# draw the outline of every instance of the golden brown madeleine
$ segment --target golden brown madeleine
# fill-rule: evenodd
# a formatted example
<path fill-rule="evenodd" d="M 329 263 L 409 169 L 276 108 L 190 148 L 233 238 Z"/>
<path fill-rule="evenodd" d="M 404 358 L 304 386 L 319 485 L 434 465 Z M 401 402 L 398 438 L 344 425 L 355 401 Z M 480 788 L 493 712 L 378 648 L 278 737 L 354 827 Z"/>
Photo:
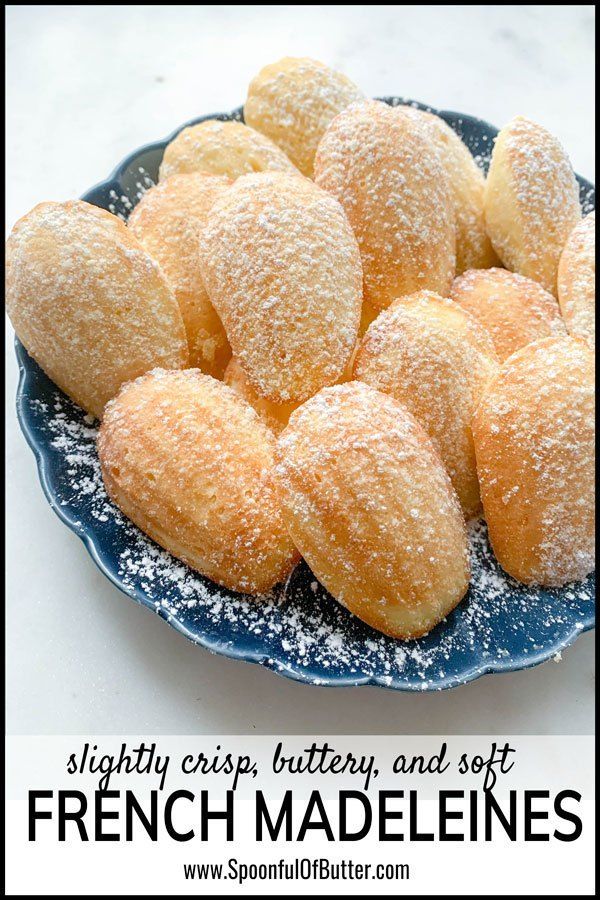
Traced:
<path fill-rule="evenodd" d="M 324 389 L 294 412 L 277 442 L 275 471 L 285 519 L 291 536 L 317 578 L 338 601 L 368 624 L 390 636 L 407 639 L 425 635 L 455 607 L 468 589 L 469 569 L 466 531 L 458 501 L 438 456 L 423 429 L 400 403 L 358 381 Z"/>
<path fill-rule="evenodd" d="M 486 184 L 484 205 L 487 230 L 495 250 L 506 268 L 537 281 L 555 296 L 557 291 L 557 272 L 560 254 L 571 231 L 581 217 L 578 185 L 567 155 L 557 139 L 541 126 L 519 115 L 500 131 L 496 139 Z"/>
<path fill-rule="evenodd" d="M 205 286 L 224 326 L 234 353 L 256 391 L 264 398 L 277 402 L 302 401 L 325 385 L 336 382 L 349 361 L 356 342 L 361 308 L 361 266 L 357 243 L 343 211 L 337 201 L 306 178 L 279 173 L 262 173 L 241 177 L 216 201 L 199 243 Z"/>
<path fill-rule="evenodd" d="M 236 358 L 232 357 L 225 371 L 223 381 L 252 406 L 273 432 L 277 434 L 285 427 L 291 414 L 298 406 L 298 402 L 276 403 L 268 400 L 260 396 L 249 381 L 244 371 Z"/>
<path fill-rule="evenodd" d="M 491 335 L 496 352 L 501 362 L 517 350 L 531 342 L 548 336 L 565 334 L 566 330 L 556 298 L 542 287 L 538 282 L 501 268 L 488 268 L 468 271 L 454 280 L 449 293 L 450 298 L 478 319 Z"/>
<path fill-rule="evenodd" d="M 368 101 L 350 107 L 335 118 L 325 133 L 319 145 L 315 161 L 315 181 L 338 199 L 344 208 L 358 240 L 363 266 L 365 299 L 377 308 L 386 308 L 397 297 L 422 289 L 435 290 L 445 295 L 455 274 L 455 213 L 448 178 L 426 128 L 415 123 L 415 119 L 405 110 L 376 101 Z"/>
<path fill-rule="evenodd" d="M 402 107 L 418 121 L 428 128 L 432 141 L 439 151 L 441 163 L 446 170 L 454 202 L 456 221 L 456 270 L 458 274 L 470 269 L 486 268 L 497 265 L 499 261 L 485 229 L 484 210 L 484 197 L 485 177 L 468 148 L 456 133 L 440 116 L 411 107 Z"/>
<path fill-rule="evenodd" d="M 100 417 L 107 401 L 114 397 L 121 385 L 154 367 L 179 368 L 188 364 L 188 347 L 180 310 L 168 282 L 156 262 L 116 216 L 82 201 L 41 203 L 16 223 L 6 245 L 6 304 L 8 315 L 21 342 L 52 380 L 86 411 Z"/>
<path fill-rule="evenodd" d="M 434 441 L 460 500 L 466 517 L 474 516 L 479 510 L 480 500 L 470 419 L 488 381 L 499 369 L 491 337 L 475 319 L 451 301 L 446 300 L 431 292 L 421 292 L 398 300 L 371 325 L 362 341 L 354 365 L 355 377 L 392 396 L 408 408 Z"/>
<path fill-rule="evenodd" d="M 523 582 L 554 586 L 582 579 L 594 569 L 594 443 L 595 425 L 594 364 L 593 355 L 581 341 L 566 336 L 561 338 L 546 338 L 519 350 L 504 363 L 498 375 L 489 385 L 474 416 L 473 430 L 483 505 L 491 542 L 499 563 L 510 575 Z"/>
<path fill-rule="evenodd" d="M 561 310 L 569 332 L 574 336 L 583 339 L 591 349 L 595 349 L 595 212 L 591 212 L 573 229 L 561 254 L 558 272 L 558 294 Z"/>
<path fill-rule="evenodd" d="M 164 180 L 172 175 L 202 171 L 216 175 L 222 175 L 234 179 L 244 174 L 269 170 L 287 171 L 291 173 L 299 174 L 297 169 L 281 149 L 267 137 L 242 123 L 235 121 L 222 121 L 212 119 L 184 128 L 166 147 L 159 171 L 159 181 Z"/>
<path fill-rule="evenodd" d="M 214 581 L 230 589 L 252 594 L 264 593 L 288 575 L 298 557 L 285 529 L 272 477 L 274 437 L 249 405 L 222 383 L 194 369 L 175 372 L 158 369 L 126 385 L 107 407 L 97 443 L 105 486 L 111 499 L 138 527 L 175 556 Z"/>
<path fill-rule="evenodd" d="M 205 226 L 212 204 L 230 183 L 229 179 L 204 173 L 193 173 L 173 176 L 148 190 L 133 211 L 127 223 L 131 231 L 159 263 L 173 290 L 180 307 L 186 329 L 190 352 L 190 365 L 220 379 L 231 356 L 231 350 L 222 324 L 206 293 L 201 275 L 198 248 L 199 233 Z"/>
<path fill-rule="evenodd" d="M 314 157 L 320 139 L 334 117 L 352 103 L 364 99 L 364 95 L 348 77 L 312 59 L 286 57 L 276 63 L 265 66 L 250 83 L 244 109 L 244 118 L 247 124 L 266 135 L 282 149 L 304 175 L 312 178 Z"/>

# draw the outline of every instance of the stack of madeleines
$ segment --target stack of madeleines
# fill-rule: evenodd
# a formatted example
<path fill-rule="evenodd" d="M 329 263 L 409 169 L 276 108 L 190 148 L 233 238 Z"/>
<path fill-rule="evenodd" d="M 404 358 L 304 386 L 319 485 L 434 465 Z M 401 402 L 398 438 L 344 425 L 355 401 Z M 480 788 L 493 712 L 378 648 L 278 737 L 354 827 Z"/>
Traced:
<path fill-rule="evenodd" d="M 577 181 L 562 146 L 543 127 L 517 116 L 497 136 L 487 179 L 455 132 L 435 114 L 367 99 L 348 78 L 311 59 L 286 59 L 264 68 L 250 83 L 242 122 L 209 120 L 182 130 L 165 150 L 158 183 L 144 194 L 127 222 L 82 201 L 41 203 L 17 223 L 7 243 L 7 309 L 16 332 L 26 349 L 64 392 L 101 422 L 97 447 L 108 495 L 146 534 L 187 564 L 226 588 L 259 596 L 286 578 L 302 556 L 328 592 L 353 613 L 383 633 L 405 640 L 424 635 L 465 596 L 470 580 L 466 520 L 484 513 L 494 553 L 505 571 L 523 583 L 556 586 L 584 578 L 594 569 L 594 214 L 582 218 Z"/>

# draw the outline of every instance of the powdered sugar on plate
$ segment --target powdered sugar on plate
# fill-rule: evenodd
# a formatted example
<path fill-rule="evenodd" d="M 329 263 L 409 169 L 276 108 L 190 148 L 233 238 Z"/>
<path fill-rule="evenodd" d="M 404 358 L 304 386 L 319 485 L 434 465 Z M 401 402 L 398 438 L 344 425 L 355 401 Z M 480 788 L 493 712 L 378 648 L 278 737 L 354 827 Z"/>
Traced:
<path fill-rule="evenodd" d="M 119 193 L 112 188 L 109 192 L 109 197 L 108 210 L 126 222 L 129 215 L 137 203 L 148 190 L 155 185 L 155 181 L 149 174 L 143 166 L 138 166 L 136 176 L 134 197 L 130 198 L 126 193 Z"/>
<path fill-rule="evenodd" d="M 262 663 L 279 672 L 316 685 L 368 683 L 408 690 L 438 690 L 459 684 L 490 670 L 522 668 L 553 657 L 583 629 L 591 626 L 594 590 L 594 578 L 556 590 L 523 587 L 503 573 L 493 559 L 483 522 L 471 522 L 470 535 L 473 578 L 468 596 L 448 618 L 424 638 L 404 643 L 382 636 L 351 615 L 331 598 L 302 562 L 285 583 L 263 598 L 253 599 L 227 591 L 199 575 L 153 543 L 118 511 L 105 494 L 95 447 L 97 426 L 53 386 L 20 347 L 21 364 L 27 372 L 19 411 L 29 438 L 43 462 L 45 481 L 55 507 L 73 529 L 93 545 L 104 571 L 125 593 L 156 612 L 192 640 L 218 653 Z"/>

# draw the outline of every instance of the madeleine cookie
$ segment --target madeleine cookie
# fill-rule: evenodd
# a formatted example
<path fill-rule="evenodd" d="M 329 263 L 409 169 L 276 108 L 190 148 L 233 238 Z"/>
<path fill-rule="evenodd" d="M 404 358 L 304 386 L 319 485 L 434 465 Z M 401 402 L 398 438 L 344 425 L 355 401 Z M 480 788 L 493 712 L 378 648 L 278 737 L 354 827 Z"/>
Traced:
<path fill-rule="evenodd" d="M 287 171 L 291 173 L 300 174 L 284 152 L 266 136 L 240 122 L 210 119 L 183 129 L 166 147 L 159 171 L 159 180 L 163 180 L 174 174 L 197 172 L 201 171 L 234 179 L 244 174 L 269 170 Z"/>
<path fill-rule="evenodd" d="M 542 127 L 519 115 L 502 129 L 496 139 L 486 184 L 484 205 L 487 230 L 495 250 L 507 268 L 539 282 L 547 290 L 556 295 L 559 258 L 568 236 L 581 217 L 578 185 L 569 160 L 558 140 Z"/>
<path fill-rule="evenodd" d="M 369 625 L 393 637 L 408 639 L 426 634 L 456 606 L 468 589 L 469 573 L 467 538 L 459 504 L 438 456 L 423 429 L 401 404 L 364 384 L 355 382 L 324 389 L 294 412 L 277 443 L 275 472 L 289 533 L 318 580 L 341 603 Z"/>
<path fill-rule="evenodd" d="M 374 307 L 385 308 L 396 298 L 424 288 L 446 293 L 455 274 L 455 219 L 454 204 L 447 176 L 427 128 L 416 123 L 414 117 L 403 108 L 393 108 L 382 102 L 368 101 L 350 107 L 335 118 L 320 141 L 315 160 L 315 181 L 340 201 L 356 234 L 362 258 L 365 297 Z"/>
<path fill-rule="evenodd" d="M 312 178 L 314 157 L 320 139 L 333 118 L 352 103 L 364 99 L 364 95 L 348 77 L 312 59 L 286 57 L 276 63 L 265 66 L 250 83 L 244 109 L 244 118 L 247 124 L 266 135 L 280 147 L 304 175 Z"/>
<path fill-rule="evenodd" d="M 560 257 L 558 273 L 558 294 L 561 310 L 569 332 L 585 341 L 592 350 L 595 346 L 595 212 L 592 212 L 576 225 L 569 237 Z"/>
<path fill-rule="evenodd" d="M 441 162 L 446 170 L 454 203 L 456 222 L 456 270 L 458 274 L 470 269 L 484 269 L 498 264 L 499 260 L 493 248 L 485 228 L 484 211 L 484 197 L 485 177 L 469 150 L 457 134 L 440 116 L 411 107 L 401 107 L 428 129 L 433 143 L 438 149 Z"/>
<path fill-rule="evenodd" d="M 173 290 L 180 307 L 187 334 L 190 351 L 190 365 L 220 379 L 232 354 L 224 329 L 216 312 L 209 300 L 202 280 L 198 250 L 199 233 L 205 226 L 212 204 L 230 183 L 229 179 L 204 173 L 193 173 L 173 176 L 148 190 L 133 211 L 127 223 L 131 231 L 159 263 Z"/>
<path fill-rule="evenodd" d="M 277 402 L 302 401 L 327 384 L 336 383 L 346 366 L 356 343 L 361 309 L 361 266 L 357 243 L 342 209 L 335 199 L 305 178 L 279 173 L 262 173 L 239 178 L 213 205 L 210 220 L 200 236 L 200 255 L 207 292 L 222 321 L 234 353 L 256 391 L 264 398 Z"/>
<path fill-rule="evenodd" d="M 517 350 L 536 340 L 553 335 L 565 334 L 566 330 L 556 299 L 537 282 L 502 268 L 469 270 L 454 280 L 449 297 L 478 319 L 491 335 L 498 356 L 501 362 Z"/>
<path fill-rule="evenodd" d="M 188 348 L 182 317 L 173 293 L 159 266 L 117 216 L 82 201 L 41 203 L 16 223 L 6 245 L 6 308 L 16 333 L 27 350 L 52 380 L 79 405 L 97 417 L 101 416 L 106 402 L 114 397 L 121 385 L 154 367 L 179 368 L 188 364 Z"/>
<path fill-rule="evenodd" d="M 231 590 L 252 594 L 264 593 L 289 574 L 298 557 L 285 529 L 272 479 L 274 437 L 252 409 L 228 387 L 195 369 L 175 372 L 158 369 L 126 385 L 107 407 L 97 442 L 104 482 L 109 496 L 132 521 L 161 546 L 205 576 Z"/>
<path fill-rule="evenodd" d="M 298 406 L 297 402 L 278 403 L 265 399 L 258 394 L 248 379 L 242 367 L 236 359 L 232 357 L 224 373 L 224 382 L 229 386 L 240 396 L 249 403 L 273 432 L 277 434 L 285 427 L 291 414 Z"/>
<path fill-rule="evenodd" d="M 518 581 L 554 586 L 585 578 L 594 568 L 594 356 L 582 342 L 566 336 L 562 338 L 546 338 L 521 349 L 507 360 L 484 394 L 473 420 L 473 430 L 484 511 L 494 552 L 501 566 Z"/>
<path fill-rule="evenodd" d="M 371 325 L 362 341 L 354 363 L 355 378 L 391 395 L 408 409 L 422 425 L 437 447 L 467 518 L 475 515 L 481 507 L 471 427 L 471 417 L 488 381 L 499 369 L 491 337 L 475 319 L 451 301 L 430 292 L 421 292 L 398 300 Z"/>

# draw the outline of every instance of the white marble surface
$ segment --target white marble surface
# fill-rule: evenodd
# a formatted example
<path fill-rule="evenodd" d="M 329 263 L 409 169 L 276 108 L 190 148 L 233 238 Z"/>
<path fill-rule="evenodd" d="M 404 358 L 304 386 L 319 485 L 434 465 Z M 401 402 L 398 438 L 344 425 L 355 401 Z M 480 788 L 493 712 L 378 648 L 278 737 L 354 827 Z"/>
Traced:
<path fill-rule="evenodd" d="M 130 149 L 168 133 L 179 123 L 204 112 L 230 109 L 242 103 L 249 78 L 265 63 L 284 55 L 311 55 L 345 71 L 372 96 L 393 93 L 481 116 L 500 126 L 517 112 L 528 115 L 555 131 L 570 152 L 576 170 L 593 180 L 593 6 L 467 7 L 24 7 L 7 10 L 7 229 L 37 201 L 77 196 L 109 172 Z M 127 600 L 103 578 L 79 542 L 54 516 L 41 493 L 32 456 L 18 429 L 14 413 L 16 370 L 9 328 L 6 347 L 7 391 L 7 595 L 8 731 L 14 733 L 314 733 L 590 733 L 593 729 L 593 637 L 589 633 L 563 654 L 563 661 L 516 674 L 488 677 L 450 693 L 410 696 L 373 689 L 317 689 L 293 684 L 259 668 L 218 658 L 191 645 L 153 616 Z"/>

